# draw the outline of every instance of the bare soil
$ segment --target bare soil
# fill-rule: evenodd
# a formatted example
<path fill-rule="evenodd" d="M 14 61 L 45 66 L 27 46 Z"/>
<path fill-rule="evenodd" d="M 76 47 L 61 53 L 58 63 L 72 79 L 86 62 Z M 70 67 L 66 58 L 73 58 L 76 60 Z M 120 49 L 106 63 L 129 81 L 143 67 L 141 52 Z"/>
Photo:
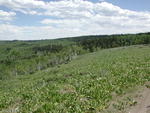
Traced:
<path fill-rule="evenodd" d="M 141 94 L 141 96 L 137 98 L 136 97 L 137 105 L 132 107 L 128 112 L 129 113 L 150 113 L 150 88 L 145 87 L 141 92 L 140 96 Z"/>

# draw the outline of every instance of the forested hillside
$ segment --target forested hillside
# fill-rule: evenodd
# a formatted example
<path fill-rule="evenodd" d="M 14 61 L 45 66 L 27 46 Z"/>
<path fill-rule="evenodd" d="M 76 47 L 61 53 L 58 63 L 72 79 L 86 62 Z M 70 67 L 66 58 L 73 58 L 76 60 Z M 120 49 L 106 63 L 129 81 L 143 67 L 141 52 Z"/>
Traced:
<path fill-rule="evenodd" d="M 67 63 L 77 56 L 78 55 L 84 54 L 89 52 L 93 52 L 97 50 L 102 49 L 117 47 L 124 46 L 144 44 L 149 44 L 150 42 L 150 33 L 139 33 L 141 34 L 136 34 L 116 35 L 110 35 L 90 36 L 86 36 L 69 38 L 59 39 L 54 40 L 24 41 L 16 41 L 18 40 L 10 41 L 0 41 L 0 69 L 1 73 L 0 74 L 0 78 L 1 80 L 6 79 L 19 75 L 32 74 L 38 71 L 45 69 L 49 67 L 57 66 L 60 64 Z"/>

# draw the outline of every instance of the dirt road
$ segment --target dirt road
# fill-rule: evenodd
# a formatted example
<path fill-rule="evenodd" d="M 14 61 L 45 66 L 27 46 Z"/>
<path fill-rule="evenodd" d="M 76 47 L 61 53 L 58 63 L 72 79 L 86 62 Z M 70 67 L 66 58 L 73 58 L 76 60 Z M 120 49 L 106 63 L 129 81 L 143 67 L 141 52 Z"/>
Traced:
<path fill-rule="evenodd" d="M 150 88 L 144 88 L 144 89 L 141 93 L 141 97 L 137 99 L 138 104 L 132 108 L 130 109 L 128 113 L 150 113 Z"/>

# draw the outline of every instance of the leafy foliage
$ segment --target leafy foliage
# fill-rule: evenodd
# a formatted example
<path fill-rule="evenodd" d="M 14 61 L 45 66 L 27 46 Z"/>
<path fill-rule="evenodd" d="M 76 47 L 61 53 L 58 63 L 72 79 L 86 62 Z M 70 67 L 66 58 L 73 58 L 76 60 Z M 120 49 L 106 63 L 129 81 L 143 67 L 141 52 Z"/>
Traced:
<path fill-rule="evenodd" d="M 37 113 L 59 112 L 64 113 L 68 112 L 71 113 L 78 112 L 76 113 L 85 112 L 99 112 L 107 108 L 110 105 L 108 104 L 112 99 L 112 93 L 115 93 L 117 95 L 122 95 L 126 93 L 126 89 L 142 84 L 146 81 L 150 81 L 150 52 L 149 54 L 150 49 L 149 45 L 150 41 L 150 33 L 144 33 L 140 34 L 115 35 L 89 36 L 68 38 L 53 40 L 29 41 L 0 41 L 0 110 L 3 112 L 19 112 L 26 113 L 30 112 Z M 117 104 L 116 107 L 123 110 L 124 103 L 121 102 L 121 106 Z M 138 46 L 124 47 L 119 46 L 128 46 L 131 45 L 136 45 Z M 115 49 L 105 49 L 107 48 L 113 48 Z M 144 44 L 143 46 L 138 45 L 140 44 Z M 119 48 L 114 48 L 115 47 L 121 47 Z"/>
<path fill-rule="evenodd" d="M 150 63 L 150 49 L 149 45 L 145 46 L 140 45 L 134 46 L 117 48 L 101 50 L 97 52 L 87 54 L 79 56 L 67 64 L 62 64 L 59 66 L 52 67 L 45 70 L 39 71 L 36 73 L 24 76 L 17 76 L 11 79 L 7 80 L 2 80 L 0 83 L 0 87 L 1 91 L 0 96 L 0 110 L 5 113 L 6 111 L 8 112 L 12 111 L 26 113 L 30 112 L 37 113 L 41 113 L 57 112 L 64 113 L 68 112 L 71 113 L 78 112 L 76 113 L 85 112 L 100 112 L 104 110 L 109 106 L 109 102 L 112 100 L 114 93 L 117 95 L 123 95 L 127 92 L 125 91 L 138 85 L 142 85 L 144 82 L 149 81 L 150 69 L 149 71 Z M 137 103 L 133 100 L 129 98 L 126 103 L 119 101 L 114 107 L 119 110 L 124 109 L 124 105 L 128 104 L 133 105 Z"/>
<path fill-rule="evenodd" d="M 0 69 L 1 73 L 0 75 L 0 79 L 7 79 L 11 77 L 19 75 L 32 74 L 36 72 L 47 68 L 50 67 L 56 66 L 64 63 L 68 63 L 70 61 L 75 57 L 78 55 L 85 54 L 83 53 L 93 52 L 100 49 L 118 47 L 122 46 L 126 46 L 140 44 L 149 44 L 150 42 L 150 33 L 140 33 L 142 34 L 137 34 L 117 35 L 110 35 L 90 36 L 76 37 L 52 40 L 26 41 L 16 41 L 18 40 L 10 41 L 1 41 L 0 44 L 0 54 L 1 52 L 0 59 Z"/>

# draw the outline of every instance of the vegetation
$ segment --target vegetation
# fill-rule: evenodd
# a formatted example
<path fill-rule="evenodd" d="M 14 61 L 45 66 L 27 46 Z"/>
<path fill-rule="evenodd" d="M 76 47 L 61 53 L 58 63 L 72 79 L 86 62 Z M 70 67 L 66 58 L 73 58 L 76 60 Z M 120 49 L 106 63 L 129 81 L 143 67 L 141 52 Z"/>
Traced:
<path fill-rule="evenodd" d="M 38 71 L 61 64 L 66 63 L 67 63 L 77 56 L 85 53 L 92 52 L 96 51 L 100 49 L 111 48 L 116 47 L 133 45 L 142 44 L 149 44 L 150 42 L 150 33 L 144 33 L 140 34 L 136 34 L 118 35 L 112 35 L 92 36 L 86 36 L 80 37 L 68 38 L 53 40 L 30 41 L 16 41 L 18 40 L 12 41 L 1 41 L 0 44 L 0 54 L 1 52 L 0 59 L 0 72 L 1 70 L 0 76 L 0 80 L 6 79 L 10 79 L 10 77 L 13 77 L 19 75 L 32 74 Z"/>
<path fill-rule="evenodd" d="M 0 82 L 1 89 L 0 98 L 0 108 L 4 113 L 11 110 L 18 111 L 24 113 L 32 112 L 35 113 L 39 113 L 58 112 L 63 113 L 70 112 L 68 113 L 81 112 L 96 112 L 101 111 L 107 108 L 114 95 L 124 95 L 127 89 L 143 84 L 146 81 L 150 81 L 150 69 L 149 71 L 150 63 L 150 46 L 132 46 L 130 47 L 125 47 L 103 50 L 96 52 L 80 56 L 73 60 L 67 64 L 63 64 L 58 67 L 53 67 L 46 70 L 40 71 L 36 73 L 31 75 L 21 76 L 17 76 L 10 80 L 4 80 Z M 116 104 L 115 108 L 118 106 L 121 110 L 122 106 Z"/>
<path fill-rule="evenodd" d="M 83 48 L 87 50 L 87 49 L 91 52 L 93 52 L 95 49 L 100 48 L 110 48 L 123 46 L 127 46 L 141 44 L 149 44 L 150 42 L 150 33 L 146 33 L 148 34 L 140 34 L 130 35 L 132 34 L 128 35 L 118 35 L 102 36 L 100 39 L 99 36 L 92 37 L 95 38 L 93 40 L 91 36 L 91 38 L 89 39 L 80 41 L 80 43 L 83 47 Z"/>
<path fill-rule="evenodd" d="M 76 113 L 87 112 L 102 112 L 109 107 L 109 102 L 113 99 L 113 95 L 119 96 L 127 93 L 127 89 L 134 88 L 135 86 L 145 84 L 143 83 L 150 80 L 150 51 L 150 45 L 149 47 L 150 39 L 150 33 L 144 33 L 142 34 L 137 34 L 101 36 L 86 36 L 82 37 L 68 38 L 53 40 L 31 41 L 1 41 L 0 44 L 0 104 L 0 110 L 2 113 L 11 112 L 16 112 L 27 113 L 31 112 L 36 113 L 47 113 L 51 112 L 58 113 L 71 113 L 78 112 Z M 121 106 L 129 102 L 132 106 L 137 103 L 131 99 L 127 99 L 126 103 L 120 102 L 122 105 L 118 104 L 114 105 L 114 107 L 120 110 L 125 107 Z M 128 46 L 133 45 L 135 46 Z"/>
<path fill-rule="evenodd" d="M 37 42 L 24 42 L 16 41 L 14 42 L 7 42 L 1 45 L 0 50 L 1 53 L 0 62 L 1 63 L 0 68 L 1 73 L 0 74 L 0 79 L 7 79 L 9 78 L 17 75 L 32 74 L 37 71 L 39 71 L 45 69 L 49 67 L 52 67 L 59 64 L 66 63 L 67 63 L 75 56 L 82 53 L 84 50 L 83 51 L 80 47 L 76 47 L 78 46 L 71 43 L 70 41 L 68 45 L 66 41 L 64 41 L 64 44 L 60 43 L 53 43 L 49 41 L 49 43 L 45 42 L 44 44 L 45 40 L 42 44 L 41 41 Z"/>

